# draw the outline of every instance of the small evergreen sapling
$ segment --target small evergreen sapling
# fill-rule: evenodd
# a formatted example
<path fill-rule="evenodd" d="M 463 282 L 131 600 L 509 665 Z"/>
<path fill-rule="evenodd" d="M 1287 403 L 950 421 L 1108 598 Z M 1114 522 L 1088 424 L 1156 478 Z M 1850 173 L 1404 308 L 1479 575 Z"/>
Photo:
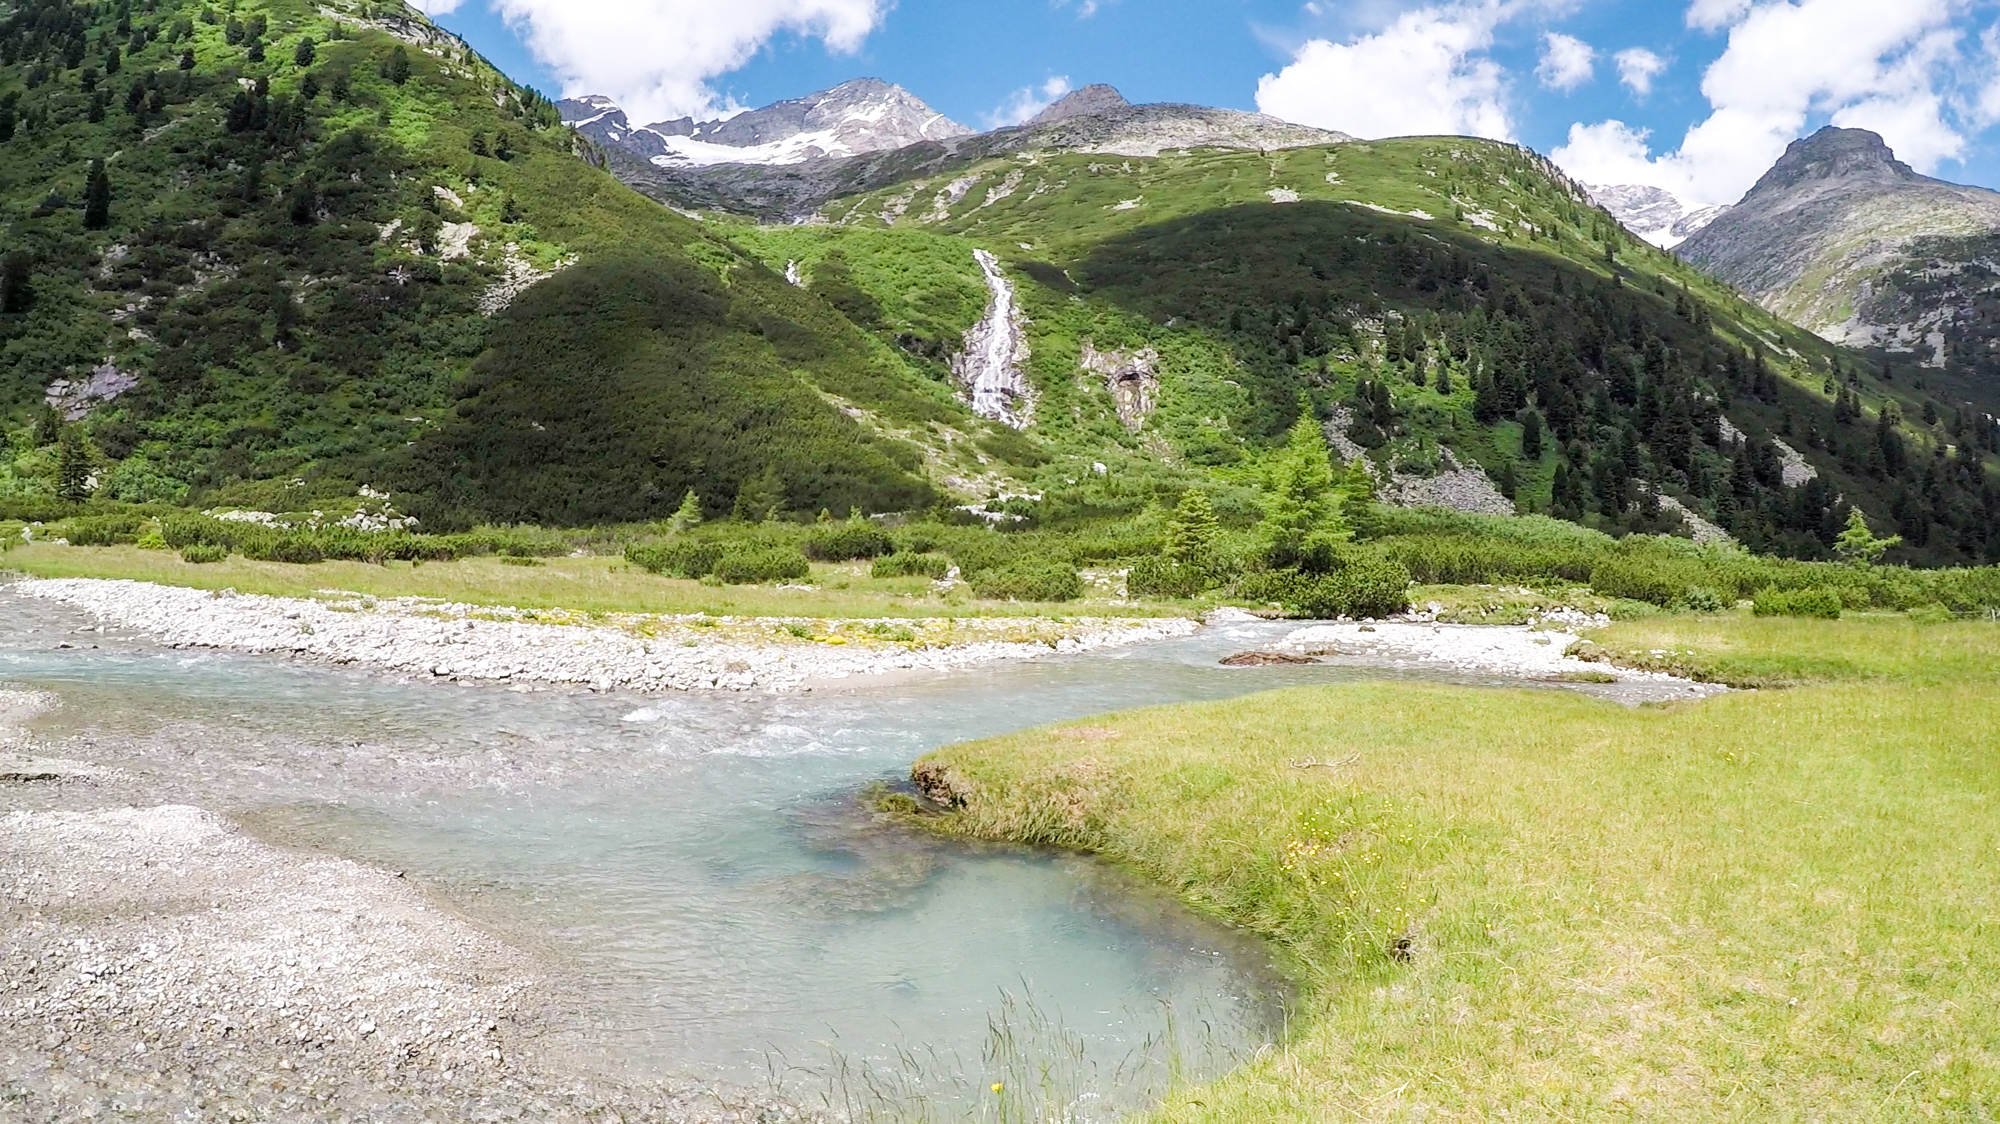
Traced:
<path fill-rule="evenodd" d="M 680 505 L 668 521 L 669 530 L 673 533 L 684 533 L 699 525 L 703 520 L 700 502 L 696 492 L 691 487 L 686 493 Z"/>
<path fill-rule="evenodd" d="M 1837 537 L 1835 548 L 1840 557 L 1854 565 L 1867 565 L 1878 561 L 1884 553 L 1902 542 L 1901 536 L 1878 538 L 1873 534 L 1861 509 L 1857 507 L 1851 509 L 1845 528 Z"/>

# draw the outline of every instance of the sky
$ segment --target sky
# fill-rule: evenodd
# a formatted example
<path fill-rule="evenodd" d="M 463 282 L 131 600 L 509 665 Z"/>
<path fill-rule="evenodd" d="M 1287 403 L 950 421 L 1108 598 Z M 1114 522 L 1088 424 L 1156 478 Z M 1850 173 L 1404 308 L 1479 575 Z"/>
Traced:
<path fill-rule="evenodd" d="M 895 82 L 961 123 L 980 130 L 1021 121 L 1069 89 L 1108 82 L 1134 102 L 1173 101 L 1251 110 L 1365 137 L 1458 132 L 1520 142 L 1549 155 L 1585 184 L 1654 184 L 1693 204 L 1734 203 L 1795 139 L 1827 124 L 1874 129 L 1918 172 L 2000 189 L 2000 0 L 1223 0 L 411 0 L 516 78 L 559 97 L 598 92 L 618 100 L 637 124 L 688 115 L 703 119 L 808 94 L 859 76 Z"/>

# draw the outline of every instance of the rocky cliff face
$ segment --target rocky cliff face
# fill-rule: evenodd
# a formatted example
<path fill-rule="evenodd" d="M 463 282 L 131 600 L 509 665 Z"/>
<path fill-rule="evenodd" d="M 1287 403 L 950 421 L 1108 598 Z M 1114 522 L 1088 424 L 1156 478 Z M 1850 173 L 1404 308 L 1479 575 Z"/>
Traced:
<path fill-rule="evenodd" d="M 1587 186 L 1589 195 L 1629 231 L 1663 249 L 1673 248 L 1712 222 L 1729 208 L 1722 206 L 1703 206 L 1688 204 L 1663 189 L 1646 185 Z"/>
<path fill-rule="evenodd" d="M 895 149 L 926 141 L 940 141 L 969 135 L 972 131 L 948 119 L 902 88 L 873 79 L 860 79 L 799 99 L 788 100 L 728 118 L 702 122 L 686 118 L 634 128 L 618 105 L 597 94 L 560 103 L 564 120 L 601 145 L 618 148 L 664 168 L 695 167 L 721 164 L 786 165 Z"/>
<path fill-rule="evenodd" d="M 1866 131 L 1828 128 L 1795 143 L 1739 204 L 1677 247 L 1683 257 L 1734 284 L 1765 306 L 1835 342 L 1911 353 L 1927 365 L 1942 367 L 1967 358 L 1989 364 L 2000 377 L 2000 360 L 1992 345 L 2000 331 L 1980 309 L 1991 305 L 1995 235 L 2000 235 L 2000 193 L 1924 177 L 1897 159 L 1879 135 Z"/>

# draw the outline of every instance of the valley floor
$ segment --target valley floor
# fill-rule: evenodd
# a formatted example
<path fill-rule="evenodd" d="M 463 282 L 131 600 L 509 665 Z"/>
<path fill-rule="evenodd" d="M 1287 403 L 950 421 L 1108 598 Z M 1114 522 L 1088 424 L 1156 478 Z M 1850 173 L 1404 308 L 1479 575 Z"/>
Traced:
<path fill-rule="evenodd" d="M 943 814 L 905 814 L 951 835 L 1090 850 L 1175 888 L 1192 904 L 1271 939 L 1303 988 L 1289 1041 L 1216 1083 L 1173 1095 L 1157 1117 L 1177 1121 L 1581 1119 L 1984 1119 L 2000 1106 L 2000 947 L 1988 933 L 1999 899 L 2000 626 L 1989 621 L 1923 624 L 1895 616 L 1812 622 L 1731 614 L 1616 624 L 1595 634 L 1606 657 L 1754 685 L 1791 685 L 1657 707 L 1618 708 L 1572 694 L 1378 683 L 1294 689 L 1228 701 L 1151 709 L 942 750 L 918 764 L 916 780 Z"/>

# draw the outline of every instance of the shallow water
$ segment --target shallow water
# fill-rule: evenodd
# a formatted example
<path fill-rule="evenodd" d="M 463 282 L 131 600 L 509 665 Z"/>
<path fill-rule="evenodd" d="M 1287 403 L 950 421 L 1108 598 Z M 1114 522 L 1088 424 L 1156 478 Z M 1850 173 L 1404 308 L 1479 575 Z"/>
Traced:
<path fill-rule="evenodd" d="M 1097 863 L 1071 856 L 956 846 L 872 823 L 854 797 L 869 782 L 902 780 L 912 759 L 941 744 L 1134 706 L 1235 695 L 1285 685 L 1426 674 L 1347 667 L 1221 669 L 1220 657 L 1271 641 L 1293 624 L 1222 625 L 1187 639 L 817 696 L 690 695 L 656 698 L 460 687 L 271 658 L 165 651 L 114 633 L 79 632 L 80 616 L 0 590 L 0 681 L 54 691 L 64 705 L 36 725 L 44 751 L 122 767 L 151 778 L 168 798 L 226 810 L 263 836 L 405 871 L 477 919 L 578 969 L 587 996 L 575 1027 L 581 1039 L 638 1074 L 764 1084 L 775 1070 L 809 1086 L 830 1066 L 909 1067 L 899 1051 L 956 1059 L 930 1066 L 972 1073 L 995 1040 L 993 1021 L 1071 1059 L 1112 1110 L 1157 1094 L 1172 1060 L 1194 1078 L 1216 1072 L 1280 1032 L 1280 993 L 1259 946 Z"/>

